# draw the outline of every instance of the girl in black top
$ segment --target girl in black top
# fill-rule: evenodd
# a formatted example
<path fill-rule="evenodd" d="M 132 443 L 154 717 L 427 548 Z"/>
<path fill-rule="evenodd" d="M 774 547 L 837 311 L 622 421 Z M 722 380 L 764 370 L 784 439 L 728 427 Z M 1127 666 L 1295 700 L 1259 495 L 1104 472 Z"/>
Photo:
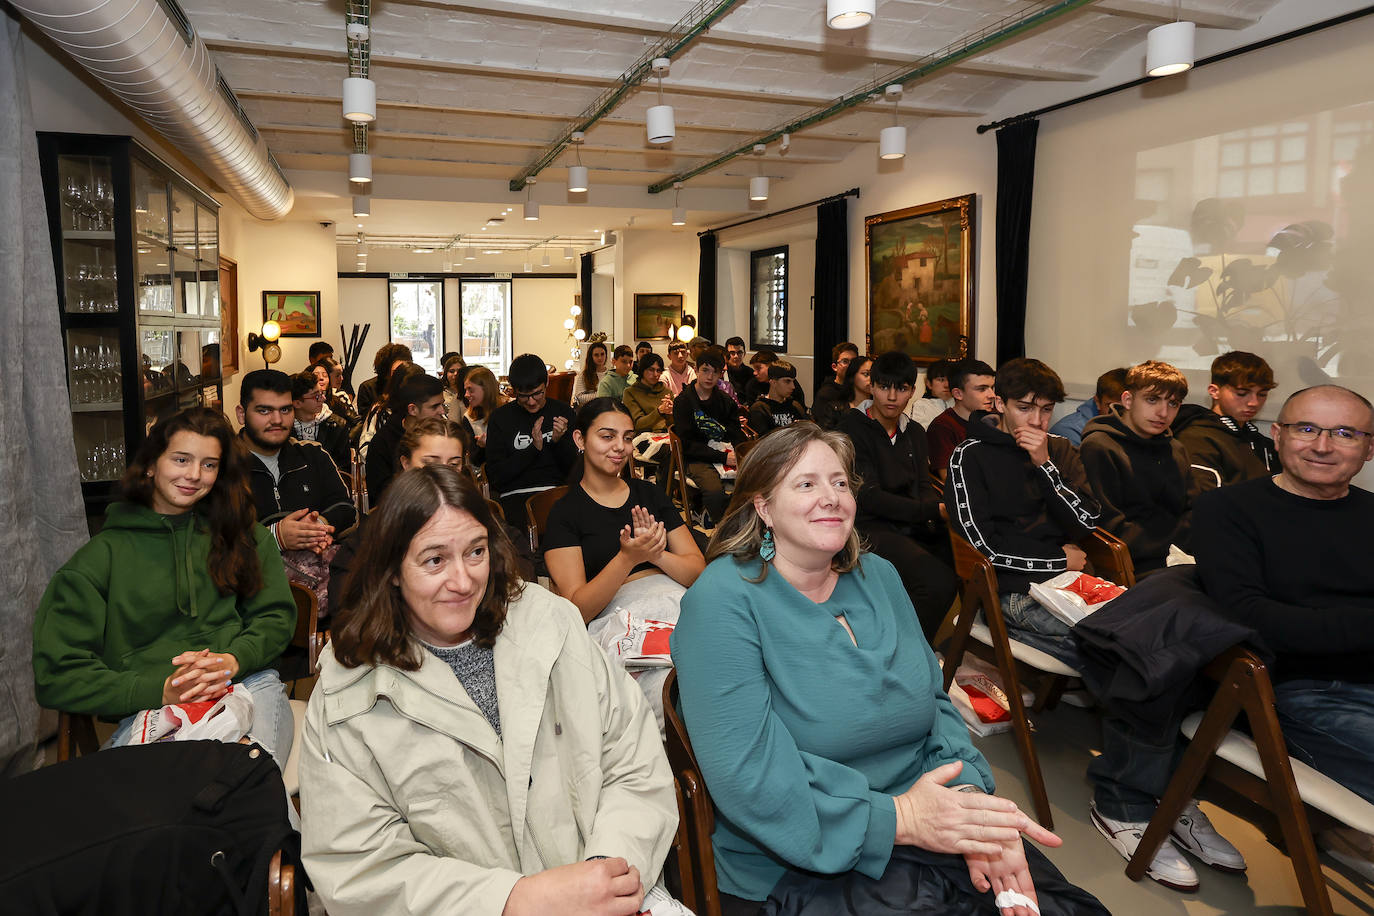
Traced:
<path fill-rule="evenodd" d="M 583 453 L 582 479 L 552 508 L 543 540 L 546 566 L 559 592 L 578 606 L 585 622 L 592 622 L 612 605 L 624 585 L 655 575 L 677 583 L 677 596 L 693 583 L 704 567 L 704 560 L 689 529 L 662 490 L 645 481 L 623 475 L 633 453 L 633 423 L 624 404 L 606 396 L 589 402 L 579 413 L 573 441 Z"/>

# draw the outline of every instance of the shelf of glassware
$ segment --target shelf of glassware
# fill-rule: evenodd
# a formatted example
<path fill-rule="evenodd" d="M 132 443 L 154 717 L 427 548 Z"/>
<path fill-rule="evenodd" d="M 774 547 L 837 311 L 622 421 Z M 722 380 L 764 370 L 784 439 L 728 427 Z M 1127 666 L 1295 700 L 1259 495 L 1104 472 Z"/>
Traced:
<path fill-rule="evenodd" d="M 69 328 L 67 333 L 69 398 L 71 403 L 73 430 L 79 469 L 83 482 L 116 480 L 123 472 L 125 461 L 123 378 L 118 328 Z"/>
<path fill-rule="evenodd" d="M 115 198 L 111 158 L 107 156 L 61 155 L 58 159 L 58 177 L 60 190 L 64 309 L 70 313 L 114 313 L 119 311 L 117 280 L 115 221 Z"/>

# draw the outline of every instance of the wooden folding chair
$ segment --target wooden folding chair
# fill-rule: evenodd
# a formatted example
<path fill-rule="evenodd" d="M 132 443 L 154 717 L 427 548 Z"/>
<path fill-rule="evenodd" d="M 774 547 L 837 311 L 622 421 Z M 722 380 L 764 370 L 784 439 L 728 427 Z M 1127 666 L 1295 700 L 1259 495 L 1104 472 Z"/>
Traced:
<path fill-rule="evenodd" d="M 527 530 L 531 549 L 535 554 L 539 553 L 540 540 L 547 527 L 548 518 L 552 508 L 568 492 L 569 487 L 565 485 L 541 491 L 530 496 L 525 501 L 527 517 Z"/>
<path fill-rule="evenodd" d="M 665 748 L 674 777 L 678 797 L 680 820 L 677 864 L 682 884 L 680 896 L 682 903 L 699 916 L 721 916 L 721 906 L 711 841 L 714 824 L 714 810 L 693 752 L 685 725 L 677 711 L 678 691 L 676 671 L 671 669 L 663 686 L 663 706 L 666 735 Z"/>
<path fill-rule="evenodd" d="M 685 522 L 691 525 L 691 499 L 681 439 L 676 432 L 670 429 L 669 436 L 670 459 L 668 468 L 670 497 L 676 498 Z"/>
<path fill-rule="evenodd" d="M 318 674 L 318 658 L 325 642 L 325 634 L 318 629 L 318 600 L 313 590 L 295 582 L 290 582 L 290 589 L 297 608 L 296 627 L 288 646 L 274 666 L 277 670 L 283 682 L 291 683 Z"/>
<path fill-rule="evenodd" d="M 82 714 L 59 711 L 58 715 L 57 748 L 57 761 L 61 762 L 69 760 L 81 755 L 96 753 L 99 749 L 100 743 L 96 734 L 94 717 L 88 714 Z"/>
<path fill-rule="evenodd" d="M 1204 776 L 1212 777 L 1275 814 L 1308 912 L 1325 916 L 1333 913 L 1313 838 L 1313 821 L 1321 828 L 1337 822 L 1366 833 L 1374 833 L 1374 805 L 1300 761 L 1290 759 L 1277 716 L 1273 686 L 1265 663 L 1249 649 L 1235 648 L 1216 658 L 1203 673 L 1220 684 L 1205 713 L 1188 716 L 1181 728 L 1191 740 L 1125 872 L 1129 878 L 1139 881 Z M 1246 714 L 1252 737 L 1230 729 L 1242 711 Z"/>
<path fill-rule="evenodd" d="M 295 916 L 295 865 L 282 862 L 282 853 L 279 849 L 273 856 L 269 863 L 268 882 L 268 916 Z"/>

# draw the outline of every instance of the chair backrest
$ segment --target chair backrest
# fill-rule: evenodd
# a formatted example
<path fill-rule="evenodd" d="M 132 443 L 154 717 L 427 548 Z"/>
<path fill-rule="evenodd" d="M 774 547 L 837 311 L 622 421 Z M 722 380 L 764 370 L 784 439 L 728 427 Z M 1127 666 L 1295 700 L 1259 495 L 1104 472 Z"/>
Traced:
<path fill-rule="evenodd" d="M 682 441 L 675 431 L 669 429 L 670 461 L 668 471 L 670 488 L 675 485 L 677 490 L 676 497 L 679 503 L 685 521 L 691 523 L 691 510 L 690 493 L 687 482 L 686 466 L 683 455 Z"/>
<path fill-rule="evenodd" d="M 318 599 L 314 591 L 296 582 L 290 582 L 290 588 L 297 610 L 296 628 L 290 643 L 291 647 L 303 653 L 307 668 L 307 673 L 300 676 L 312 676 L 318 673 L 318 658 L 324 642 L 323 636 L 318 629 L 318 618 L 319 608 Z"/>
<path fill-rule="evenodd" d="M 951 528 L 949 534 L 955 565 L 956 574 L 966 587 L 975 591 L 980 598 L 988 599 L 999 594 L 997 584 L 996 573 L 987 557 Z"/>
<path fill-rule="evenodd" d="M 572 371 L 560 371 L 549 376 L 546 390 L 548 399 L 559 401 L 566 404 L 570 404 L 574 381 L 576 373 Z"/>
<path fill-rule="evenodd" d="M 714 828 L 714 809 L 693 752 L 685 725 L 677 712 L 678 690 L 676 671 L 671 668 L 663 687 L 663 705 L 665 728 L 665 749 L 679 794 L 680 821 L 687 824 L 686 855 L 680 850 L 679 859 L 682 882 L 682 902 L 699 916 L 722 916 L 711 839 Z"/>
<path fill-rule="evenodd" d="M 1097 575 L 1119 585 L 1129 588 L 1135 586 L 1136 578 L 1129 550 L 1123 541 L 1102 529 L 1097 529 L 1088 536 L 1079 541 L 1079 545 L 1085 552 Z"/>
<path fill-rule="evenodd" d="M 534 493 L 526 499 L 526 508 L 528 523 L 528 531 L 531 549 L 537 552 L 542 535 L 546 529 L 549 515 L 553 506 L 568 493 L 569 487 L 565 485 Z"/>

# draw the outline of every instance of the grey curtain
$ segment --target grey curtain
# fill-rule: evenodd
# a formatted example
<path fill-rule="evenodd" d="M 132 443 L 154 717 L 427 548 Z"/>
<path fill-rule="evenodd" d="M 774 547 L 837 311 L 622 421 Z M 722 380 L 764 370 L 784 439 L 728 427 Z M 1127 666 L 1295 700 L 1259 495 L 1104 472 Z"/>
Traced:
<path fill-rule="evenodd" d="M 2 14 L 6 34 L 0 42 L 0 393 L 0 438 L 6 453 L 0 464 L 0 540 L 0 650 L 0 775 L 15 775 L 33 768 L 39 710 L 34 697 L 31 650 L 34 612 L 50 577 L 87 538 L 66 384 L 54 271 L 18 21 Z"/>

